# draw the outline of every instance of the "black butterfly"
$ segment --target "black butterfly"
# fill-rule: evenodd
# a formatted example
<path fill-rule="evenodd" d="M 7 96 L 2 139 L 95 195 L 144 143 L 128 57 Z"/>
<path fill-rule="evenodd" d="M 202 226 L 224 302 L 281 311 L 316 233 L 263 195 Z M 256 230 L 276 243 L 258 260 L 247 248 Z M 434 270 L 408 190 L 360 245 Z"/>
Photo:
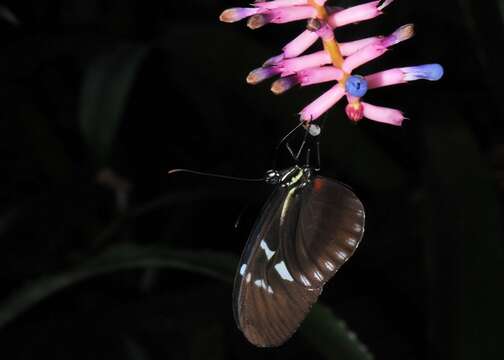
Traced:
<path fill-rule="evenodd" d="M 332 179 L 314 175 L 311 167 L 297 165 L 283 171 L 270 171 L 266 178 L 267 182 L 276 184 L 276 189 L 266 203 L 250 235 L 242 255 L 235 278 L 233 297 L 234 316 L 238 326 L 250 342 L 261 347 L 280 346 L 295 332 L 321 293 L 324 285 L 352 255 L 358 246 L 364 234 L 365 213 L 361 201 L 344 185 Z"/>

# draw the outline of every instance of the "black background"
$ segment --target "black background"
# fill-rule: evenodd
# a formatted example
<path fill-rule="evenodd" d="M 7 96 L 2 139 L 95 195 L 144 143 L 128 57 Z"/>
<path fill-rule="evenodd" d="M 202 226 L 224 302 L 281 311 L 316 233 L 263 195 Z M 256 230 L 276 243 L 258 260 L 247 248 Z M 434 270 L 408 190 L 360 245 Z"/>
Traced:
<path fill-rule="evenodd" d="M 167 175 L 167 170 L 180 167 L 244 177 L 260 177 L 271 166 L 278 140 L 297 124 L 296 113 L 325 89 L 327 85 L 297 89 L 277 98 L 269 92 L 269 84 L 253 87 L 245 84 L 245 77 L 303 29 L 303 22 L 251 31 L 242 23 L 229 25 L 218 22 L 219 12 L 231 6 L 245 6 L 246 1 L 166 1 L 160 4 L 135 0 L 4 1 L 19 20 L 18 24 L 2 20 L 0 27 L 0 139 L 2 188 L 0 194 L 0 320 L 0 357 L 7 359 L 142 359 L 325 358 L 344 359 L 336 353 L 323 355 L 299 333 L 280 349 L 260 350 L 247 343 L 232 321 L 230 285 L 174 262 L 168 266 L 136 265 L 131 270 L 115 271 L 123 266 L 106 257 L 106 265 L 92 266 L 106 250 L 131 243 L 127 257 L 162 255 L 167 248 L 187 251 L 180 261 L 206 250 L 239 255 L 252 223 L 272 188 L 264 184 L 231 181 L 187 175 Z M 327 286 L 320 300 L 359 337 L 376 359 L 451 359 L 504 358 L 502 344 L 504 262 L 500 210 L 504 177 L 502 58 L 504 8 L 496 1 L 451 0 L 436 2 L 398 0 L 386 10 L 386 15 L 336 31 L 340 42 L 389 32 L 406 23 L 415 22 L 417 35 L 361 69 L 364 74 L 389 68 L 437 62 L 445 67 L 445 77 L 437 83 L 419 82 L 372 91 L 365 98 L 374 104 L 402 109 L 409 118 L 401 128 L 364 121 L 356 126 L 347 120 L 341 103 L 329 112 L 322 140 L 322 173 L 350 184 L 367 207 L 366 235 L 357 253 Z M 19 310 L 28 295 L 48 289 L 45 279 L 81 271 L 86 263 L 86 281 L 71 281 L 60 290 Z M 135 55 L 141 56 L 136 72 L 123 70 Z M 114 174 L 112 182 L 97 181 L 106 168 Z M 223 266 L 213 254 L 202 255 L 211 266 Z M 109 148 L 99 139 L 108 132 L 115 135 Z M 126 203 L 118 203 L 117 198 L 125 195 L 124 182 L 130 184 Z M 280 152 L 281 166 L 292 165 L 284 152 Z M 93 131 L 83 131 L 82 121 L 90 121 Z M 132 75 L 129 93 L 123 74 Z M 344 1 L 333 5 L 352 5 L 359 1 Z M 120 92 L 129 94 L 122 105 Z"/>

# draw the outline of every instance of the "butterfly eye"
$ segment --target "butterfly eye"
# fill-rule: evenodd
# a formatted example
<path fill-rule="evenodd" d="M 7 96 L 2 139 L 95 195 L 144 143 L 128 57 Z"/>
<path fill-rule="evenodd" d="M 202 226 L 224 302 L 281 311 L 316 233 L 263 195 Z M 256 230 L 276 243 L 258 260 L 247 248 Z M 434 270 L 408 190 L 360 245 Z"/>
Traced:
<path fill-rule="evenodd" d="M 266 173 L 265 179 L 266 183 L 275 185 L 279 183 L 280 181 L 281 176 L 279 172 L 276 170 L 268 170 Z"/>

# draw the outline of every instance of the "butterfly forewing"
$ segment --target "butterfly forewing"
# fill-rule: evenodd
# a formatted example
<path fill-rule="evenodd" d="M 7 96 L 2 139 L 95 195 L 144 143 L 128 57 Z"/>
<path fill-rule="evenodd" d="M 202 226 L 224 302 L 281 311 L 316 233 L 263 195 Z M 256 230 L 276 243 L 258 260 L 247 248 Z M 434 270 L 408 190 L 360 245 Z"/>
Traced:
<path fill-rule="evenodd" d="M 260 346 L 278 346 L 287 340 L 296 330 L 321 292 L 324 285 L 353 253 L 359 244 L 364 231 L 364 210 L 362 204 L 354 194 L 342 184 L 324 177 L 316 177 L 306 184 L 296 184 L 290 187 L 278 187 L 267 202 L 248 240 L 240 262 L 234 285 L 234 314 L 238 325 L 250 342 Z"/>

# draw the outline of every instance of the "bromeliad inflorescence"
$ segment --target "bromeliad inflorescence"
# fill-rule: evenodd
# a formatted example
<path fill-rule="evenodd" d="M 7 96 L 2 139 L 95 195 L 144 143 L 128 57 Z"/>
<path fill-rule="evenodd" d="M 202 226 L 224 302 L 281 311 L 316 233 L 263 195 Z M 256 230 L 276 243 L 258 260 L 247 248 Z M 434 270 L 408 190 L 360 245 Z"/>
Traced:
<path fill-rule="evenodd" d="M 270 23 L 285 23 L 304 19 L 308 20 L 307 29 L 284 47 L 282 53 L 269 59 L 259 68 L 252 71 L 247 78 L 248 83 L 257 84 L 266 79 L 279 75 L 279 79 L 274 82 L 271 89 L 276 94 L 280 94 L 297 85 L 306 86 L 319 83 L 335 81 L 335 85 L 301 111 L 299 119 L 307 124 L 317 119 L 346 95 L 348 102 L 346 113 L 350 120 L 357 122 L 365 118 L 384 123 L 400 126 L 405 118 L 401 111 L 394 109 L 372 105 L 361 100 L 369 89 L 423 79 L 434 81 L 443 77 L 443 67 L 438 64 L 432 64 L 392 69 L 365 76 L 354 74 L 354 70 L 366 63 L 383 55 L 391 47 L 414 36 L 414 28 L 412 24 L 404 25 L 388 36 L 376 36 L 345 43 L 337 43 L 333 30 L 343 26 L 377 17 L 393 0 L 374 1 L 345 9 L 326 5 L 327 0 L 276 0 L 254 3 L 251 8 L 234 8 L 226 10 L 219 16 L 222 22 L 235 22 L 248 17 L 248 27 L 256 29 Z M 323 45 L 323 50 L 307 55 L 301 55 L 320 38 Z"/>

